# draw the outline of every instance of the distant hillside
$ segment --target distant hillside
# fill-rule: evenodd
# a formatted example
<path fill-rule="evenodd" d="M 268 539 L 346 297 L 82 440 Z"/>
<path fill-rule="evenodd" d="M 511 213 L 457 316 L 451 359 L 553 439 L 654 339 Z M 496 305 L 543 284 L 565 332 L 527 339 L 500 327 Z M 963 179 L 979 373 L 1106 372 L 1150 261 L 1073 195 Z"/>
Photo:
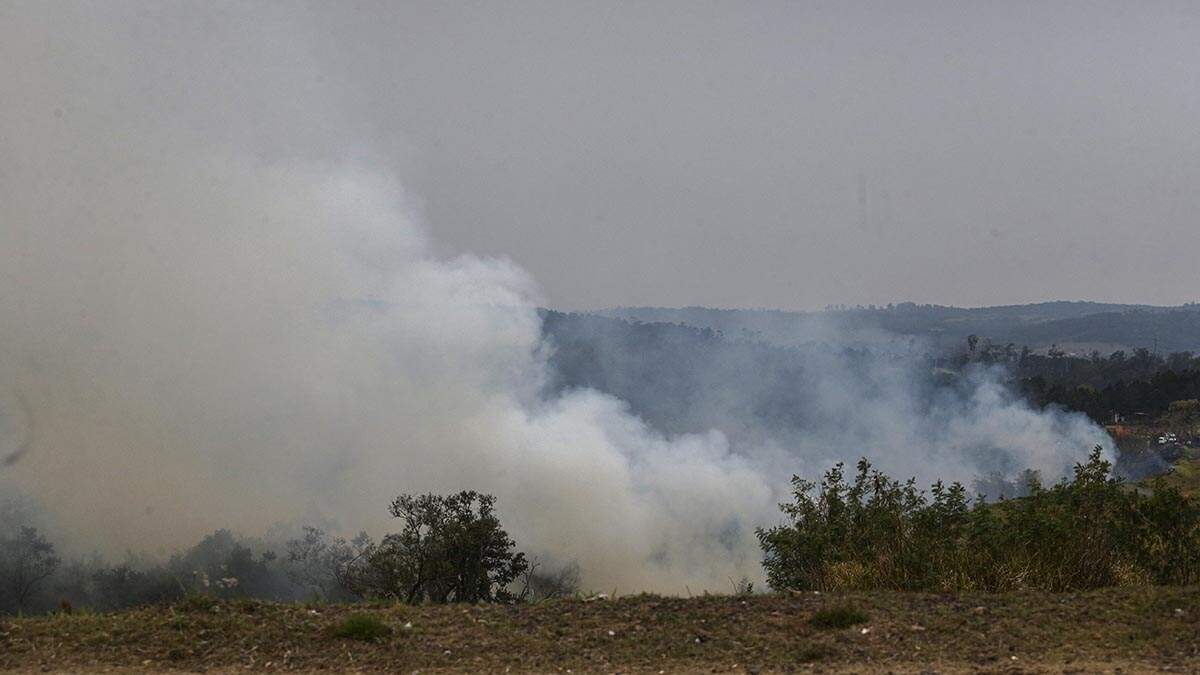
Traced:
<path fill-rule="evenodd" d="M 695 433 L 717 428 L 738 441 L 757 430 L 773 429 L 782 435 L 816 423 L 805 416 L 812 410 L 813 384 L 804 369 L 811 354 L 763 342 L 729 339 L 710 329 L 667 323 L 636 323 L 584 314 L 567 314 L 547 310 L 542 312 L 544 333 L 553 346 L 548 387 L 555 392 L 586 386 L 625 400 L 633 412 L 659 430 L 670 433 Z"/>
<path fill-rule="evenodd" d="M 781 345 L 791 345 L 820 340 L 832 330 L 869 343 L 878 331 L 926 338 L 941 347 L 959 345 L 971 333 L 1001 344 L 1008 342 L 1041 350 L 1056 344 L 1064 350 L 1086 352 L 1095 349 L 1105 353 L 1120 349 L 1133 350 L 1142 347 L 1164 353 L 1200 350 L 1200 304 L 1171 307 L 1084 302 L 1057 301 L 1044 303 L 977 308 L 963 308 L 905 303 L 883 307 L 832 308 L 818 312 L 792 312 L 756 309 L 664 308 L 638 307 L 601 310 L 593 314 L 632 321 L 677 323 L 721 332 L 731 337 L 749 337 Z"/>

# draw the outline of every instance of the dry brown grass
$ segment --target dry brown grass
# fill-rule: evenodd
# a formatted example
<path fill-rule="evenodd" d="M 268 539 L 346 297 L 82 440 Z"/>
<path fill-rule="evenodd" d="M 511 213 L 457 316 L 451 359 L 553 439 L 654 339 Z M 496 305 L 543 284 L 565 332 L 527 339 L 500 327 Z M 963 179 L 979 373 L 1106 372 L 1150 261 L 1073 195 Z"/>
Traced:
<path fill-rule="evenodd" d="M 21 671 L 276 671 L 530 671 L 547 672 L 814 671 L 1010 671 L 1095 672 L 1100 670 L 1197 672 L 1200 668 L 1200 588 L 1119 588 L 1078 594 L 941 595 L 909 593 L 790 594 L 749 597 L 664 598 L 647 595 L 606 601 L 563 600 L 523 606 L 302 606 L 243 601 L 152 607 L 105 615 L 78 613 L 36 618 L 0 618 L 0 670 Z M 375 617 L 392 632 L 374 643 L 336 637 L 334 629 L 351 616 L 364 613 Z M 865 613 L 869 621 L 842 629 L 818 629 L 809 623 L 816 612 L 833 605 L 851 605 Z"/>

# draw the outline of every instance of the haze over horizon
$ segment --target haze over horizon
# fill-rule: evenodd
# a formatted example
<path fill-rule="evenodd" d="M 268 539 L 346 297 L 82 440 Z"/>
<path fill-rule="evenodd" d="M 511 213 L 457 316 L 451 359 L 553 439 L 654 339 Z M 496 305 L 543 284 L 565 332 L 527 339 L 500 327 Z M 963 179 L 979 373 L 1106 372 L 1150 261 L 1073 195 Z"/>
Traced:
<path fill-rule="evenodd" d="M 624 305 L 574 309 L 568 308 L 549 308 L 561 311 L 577 311 L 582 313 L 611 311 L 622 309 L 684 309 L 693 308 L 719 310 L 775 311 L 790 313 L 810 313 L 828 310 L 881 309 L 885 309 L 889 304 L 896 305 L 907 303 L 967 310 L 1030 306 L 1059 303 L 1110 305 L 1171 309 L 1196 304 L 1196 301 L 1186 301 L 1171 305 L 1164 305 L 1142 302 L 1119 302 L 1090 299 L 1053 298 L 1049 299 L 1025 302 L 999 302 L 994 304 L 974 305 L 954 305 L 932 301 L 902 300 L 885 303 L 827 304 L 821 307 L 809 307 L 790 309 L 783 309 L 775 307 L 747 307 L 700 305 L 679 306 L 657 305 Z"/>
<path fill-rule="evenodd" d="M 0 114 L 0 146 L 11 159 L 23 156 L 15 139 L 50 134 L 64 127 L 101 134 L 114 127 L 161 153 L 191 142 L 240 148 L 260 158 L 365 164 L 389 173 L 405 186 L 442 252 L 510 257 L 539 280 L 550 306 L 571 310 L 644 305 L 799 308 L 909 301 L 977 307 L 1071 298 L 1169 305 L 1192 301 L 1199 285 L 1200 135 L 1199 5 L 1183 2 L 952 3 L 923 1 L 894 5 L 870 3 L 360 3 L 337 7 L 323 3 L 7 3 L 0 10 L 0 75 L 13 93 Z"/>

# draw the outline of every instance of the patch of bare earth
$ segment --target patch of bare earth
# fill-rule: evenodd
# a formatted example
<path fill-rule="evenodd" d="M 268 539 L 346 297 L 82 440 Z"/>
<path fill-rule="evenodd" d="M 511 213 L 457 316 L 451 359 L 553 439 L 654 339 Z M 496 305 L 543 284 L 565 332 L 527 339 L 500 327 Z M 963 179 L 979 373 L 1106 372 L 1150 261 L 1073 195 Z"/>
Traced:
<path fill-rule="evenodd" d="M 791 594 L 743 597 L 715 596 L 686 599 L 640 596 L 611 600 L 565 600 L 520 606 L 283 605 L 253 601 L 192 602 L 106 614 L 74 613 L 32 618 L 0 618 L 0 670 L 23 672 L 52 671 L 254 671 L 664 672 L 1200 672 L 1200 588 L 1122 588 L 1075 594 L 938 595 L 909 593 Z M 393 630 L 375 642 L 335 636 L 335 629 L 351 614 L 366 612 L 380 619 Z M 820 609 L 849 606 L 866 613 L 866 622 L 843 628 L 817 628 L 809 620 Z"/>

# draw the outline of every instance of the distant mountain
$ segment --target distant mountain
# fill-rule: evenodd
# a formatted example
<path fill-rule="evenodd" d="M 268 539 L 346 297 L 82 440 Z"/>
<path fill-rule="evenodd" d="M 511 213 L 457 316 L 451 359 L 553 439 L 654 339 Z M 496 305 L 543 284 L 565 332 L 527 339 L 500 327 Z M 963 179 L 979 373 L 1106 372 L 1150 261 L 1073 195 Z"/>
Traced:
<path fill-rule="evenodd" d="M 1200 352 L 1200 305 L 1194 304 L 1172 307 L 1086 302 L 1057 301 L 1043 303 L 976 308 L 965 308 L 909 303 L 879 307 L 832 308 L 817 312 L 794 312 L 758 309 L 741 309 L 626 307 L 597 311 L 592 314 L 631 321 L 675 323 L 718 331 L 730 337 L 746 337 L 781 345 L 792 345 L 821 340 L 832 333 L 866 343 L 877 342 L 881 333 L 921 337 L 942 348 L 957 345 L 973 334 L 1000 344 L 1012 343 L 1041 350 L 1055 345 L 1067 351 L 1087 352 L 1094 349 L 1106 353 L 1120 349 L 1155 348 L 1160 353 L 1187 351 Z"/>

